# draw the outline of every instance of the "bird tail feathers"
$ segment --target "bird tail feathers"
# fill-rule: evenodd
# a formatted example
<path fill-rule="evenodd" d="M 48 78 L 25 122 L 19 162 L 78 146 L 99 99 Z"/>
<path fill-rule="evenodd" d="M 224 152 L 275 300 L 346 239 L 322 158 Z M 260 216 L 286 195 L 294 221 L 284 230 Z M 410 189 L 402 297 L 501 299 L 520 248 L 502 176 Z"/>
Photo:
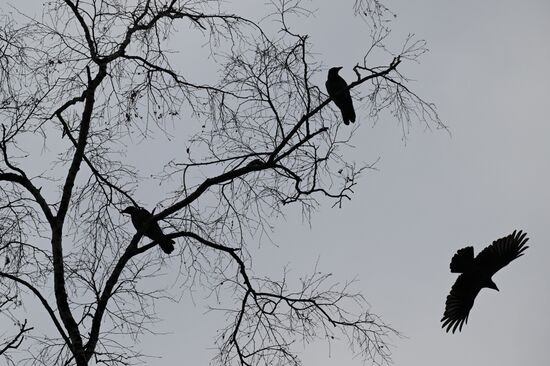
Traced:
<path fill-rule="evenodd" d="M 452 273 L 462 273 L 469 268 L 472 264 L 474 260 L 474 252 L 473 247 L 469 246 L 471 247 L 466 247 L 458 250 L 451 260 L 450 268 Z"/>
<path fill-rule="evenodd" d="M 344 111 L 343 109 L 341 112 L 343 120 L 346 125 L 349 125 L 350 122 L 354 123 L 356 119 L 356 116 L 354 110 L 348 111 Z"/>
<path fill-rule="evenodd" d="M 170 254 L 174 249 L 175 248 L 174 245 L 175 241 L 174 240 L 166 238 L 158 242 L 161 248 L 166 254 Z"/>

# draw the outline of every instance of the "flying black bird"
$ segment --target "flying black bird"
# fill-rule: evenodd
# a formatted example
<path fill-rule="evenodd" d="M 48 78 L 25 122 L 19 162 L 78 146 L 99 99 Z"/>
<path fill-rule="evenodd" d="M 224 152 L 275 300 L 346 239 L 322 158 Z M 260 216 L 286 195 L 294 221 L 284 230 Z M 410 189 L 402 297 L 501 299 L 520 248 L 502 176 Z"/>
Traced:
<path fill-rule="evenodd" d="M 163 233 L 157 222 L 153 220 L 153 215 L 145 209 L 140 207 L 130 206 L 121 211 L 121 213 L 125 213 L 130 215 L 133 224 L 136 229 L 144 235 L 158 243 L 163 251 L 167 254 L 170 254 L 174 249 L 174 240 L 167 238 Z"/>
<path fill-rule="evenodd" d="M 444 315 L 441 320 L 442 328 L 446 328 L 446 332 L 455 332 L 457 328 L 461 331 L 463 325 L 467 323 L 469 313 L 474 303 L 475 298 L 482 288 L 487 287 L 498 291 L 497 285 L 490 279 L 494 274 L 515 259 L 523 255 L 528 246 L 525 245 L 528 240 L 525 233 L 515 231 L 511 234 L 497 240 L 483 250 L 474 258 L 474 251 L 472 246 L 459 249 L 453 257 L 450 264 L 451 272 L 460 274 L 447 297 Z"/>
<path fill-rule="evenodd" d="M 341 111 L 344 123 L 347 125 L 351 122 L 355 122 L 356 117 L 351 96 L 349 90 L 347 89 L 348 85 L 342 77 L 337 74 L 342 67 L 334 67 L 329 70 L 327 80 L 325 84 L 328 93 L 334 102 Z"/>

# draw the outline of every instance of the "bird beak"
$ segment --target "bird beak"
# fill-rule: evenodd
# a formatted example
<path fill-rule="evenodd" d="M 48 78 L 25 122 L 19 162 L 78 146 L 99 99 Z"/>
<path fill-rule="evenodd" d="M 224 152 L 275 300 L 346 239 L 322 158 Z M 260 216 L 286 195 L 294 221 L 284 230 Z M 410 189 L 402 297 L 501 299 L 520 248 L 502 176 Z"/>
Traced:
<path fill-rule="evenodd" d="M 496 290 L 496 291 L 500 291 L 499 290 L 496 284 L 490 279 L 489 279 L 484 286 L 485 287 Z"/>

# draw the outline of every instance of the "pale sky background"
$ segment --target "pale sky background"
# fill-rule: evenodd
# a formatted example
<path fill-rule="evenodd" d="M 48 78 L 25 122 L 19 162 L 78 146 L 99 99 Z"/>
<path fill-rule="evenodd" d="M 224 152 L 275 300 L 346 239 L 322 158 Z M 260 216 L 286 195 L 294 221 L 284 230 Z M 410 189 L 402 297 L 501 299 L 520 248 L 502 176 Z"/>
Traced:
<path fill-rule="evenodd" d="M 416 124 L 404 144 L 396 120 L 382 119 L 375 124 L 359 112 L 359 129 L 353 141 L 357 147 L 348 156 L 350 160 L 372 162 L 379 158 L 378 171 L 368 172 L 356 187 L 353 199 L 340 210 L 324 204 L 313 217 L 310 228 L 293 212 L 277 224 L 273 237 L 279 248 L 263 244 L 254 263 L 254 275 L 281 276 L 283 265 L 288 265 L 294 277 L 311 272 L 317 260 L 320 270 L 333 273 L 335 280 L 342 282 L 357 277 L 355 289 L 363 293 L 371 305 L 371 310 L 406 337 L 392 340 L 394 365 L 419 366 L 497 365 L 501 366 L 550 365 L 550 315 L 550 265 L 550 128 L 548 114 L 550 99 L 550 1 L 483 1 L 399 0 L 386 3 L 399 16 L 393 21 L 391 43 L 398 45 L 410 32 L 427 41 L 430 52 L 422 57 L 419 64 L 406 66 L 408 74 L 416 80 L 411 86 L 418 94 L 436 104 L 441 118 L 450 128 L 453 136 L 441 131 L 426 131 Z M 457 249 L 473 244 L 476 254 L 494 240 L 511 233 L 515 229 L 524 229 L 530 238 L 527 253 L 493 277 L 501 292 L 484 289 L 477 298 L 468 323 L 459 334 L 446 334 L 440 326 L 446 296 L 457 275 L 449 273 L 449 260 Z M 162 336 L 146 336 L 137 346 L 145 353 L 163 356 L 148 360 L 149 365 L 206 365 L 212 357 L 215 331 L 224 324 L 220 315 L 205 312 L 203 294 L 195 293 L 195 302 L 184 298 L 180 304 L 163 304 L 157 309 L 163 321 L 157 328 L 170 334 Z M 306 23 L 317 58 L 327 66 L 343 65 L 342 75 L 350 81 L 353 77 L 352 67 L 360 58 L 368 37 L 360 21 L 352 19 L 352 1 L 326 1 L 311 1 L 318 9 L 315 17 Z M 342 343 L 334 343 L 330 351 L 323 342 L 297 348 L 305 366 L 362 365 Z M 263 10 L 259 0 L 257 8 L 247 7 L 248 13 Z M 201 59 L 188 61 L 199 68 Z"/>
<path fill-rule="evenodd" d="M 263 245 L 254 265 L 255 273 L 281 275 L 281 265 L 289 264 L 295 277 L 311 272 L 317 259 L 321 270 L 332 273 L 340 281 L 358 277 L 357 287 L 372 305 L 372 310 L 407 337 L 393 340 L 395 365 L 420 366 L 504 365 L 550 365 L 550 315 L 550 266 L 550 126 L 546 107 L 550 100 L 550 2 L 546 1 L 441 1 L 437 0 L 401 1 L 387 3 L 398 16 L 393 22 L 392 41 L 398 44 L 411 32 L 428 41 L 429 53 L 422 58 L 420 64 L 407 66 L 414 90 L 437 105 L 440 116 L 451 128 L 452 138 L 444 132 L 425 132 L 422 127 L 413 128 L 406 144 L 401 139 L 401 132 L 394 120 L 381 120 L 375 125 L 359 113 L 360 128 L 353 142 L 357 147 L 348 158 L 368 162 L 381 158 L 377 172 L 369 172 L 356 188 L 354 199 L 339 210 L 324 206 L 314 215 L 310 229 L 294 214 L 276 227 L 274 238 L 281 248 Z M 493 277 L 501 291 L 483 290 L 477 300 L 462 334 L 447 334 L 439 327 L 446 296 L 456 278 L 449 270 L 450 259 L 457 249 L 473 244 L 476 254 L 494 240 L 511 233 L 515 229 L 524 229 L 530 236 L 530 246 L 525 255 Z M 319 59 L 328 66 L 343 65 L 342 75 L 350 81 L 354 76 L 351 68 L 361 57 L 361 46 L 368 38 L 361 23 L 350 19 L 352 1 L 315 1 L 318 10 L 309 32 Z M 166 338 L 164 358 L 155 365 L 177 365 L 182 354 L 173 349 L 192 351 L 188 364 L 206 364 L 212 351 L 205 351 L 218 324 L 199 315 L 204 311 L 198 306 L 182 309 L 177 305 L 169 308 L 178 313 L 179 327 L 169 318 L 174 335 Z M 342 344 L 333 344 L 330 352 L 323 342 L 300 349 L 305 365 L 361 365 Z"/>

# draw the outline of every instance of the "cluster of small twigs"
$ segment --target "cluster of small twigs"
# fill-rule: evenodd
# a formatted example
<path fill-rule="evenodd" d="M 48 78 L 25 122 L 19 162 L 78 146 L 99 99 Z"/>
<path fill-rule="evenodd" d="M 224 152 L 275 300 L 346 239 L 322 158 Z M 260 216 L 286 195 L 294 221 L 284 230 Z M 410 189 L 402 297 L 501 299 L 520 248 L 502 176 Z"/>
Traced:
<path fill-rule="evenodd" d="M 295 342 L 342 339 L 366 360 L 379 364 L 389 362 L 388 337 L 398 333 L 371 313 L 363 296 L 352 291 L 350 284 L 340 286 L 330 283 L 330 276 L 315 272 L 294 289 L 285 278 L 276 280 L 256 275 L 250 270 L 253 259 L 246 247 L 251 237 L 271 233 L 273 217 L 285 214 L 285 205 L 300 205 L 306 220 L 324 199 L 338 206 L 350 198 L 361 174 L 373 164 L 356 165 L 343 157 L 355 130 L 344 129 L 326 94 L 314 82 L 325 69 L 312 55 L 309 35 L 294 32 L 291 25 L 297 17 L 311 14 L 299 0 L 273 0 L 268 12 L 279 28 L 271 33 L 262 24 L 222 10 L 222 1 L 142 0 L 128 3 L 117 0 L 54 0 L 45 4 L 43 17 L 35 19 L 21 15 L 0 17 L 0 122 L 2 126 L 0 176 L 0 255 L 7 261 L 0 271 L 2 290 L 26 301 L 36 300 L 54 324 L 53 331 L 34 334 L 22 360 L 32 365 L 77 364 L 131 365 L 144 356 L 126 345 L 150 330 L 157 317 L 153 305 L 158 301 L 177 297 L 168 285 L 152 288 L 144 283 L 161 276 L 174 278 L 179 287 L 201 286 L 215 294 L 227 287 L 233 291 L 232 306 L 222 308 L 229 319 L 217 340 L 219 364 L 255 365 L 259 364 L 298 365 Z M 388 109 L 402 125 L 404 135 L 413 119 L 428 127 L 444 128 L 433 106 L 414 93 L 398 67 L 403 61 L 415 61 L 425 50 L 425 43 L 408 38 L 401 52 L 391 53 L 384 46 L 392 14 L 377 0 L 356 0 L 355 12 L 373 25 L 371 48 L 365 51 L 365 58 L 354 68 L 357 78 L 348 87 L 368 107 L 371 118 Z M 144 204 L 138 193 L 146 168 L 143 159 L 132 165 L 128 157 L 136 142 L 150 142 L 159 131 L 187 148 L 155 165 L 167 164 L 150 177 L 165 187 L 154 218 L 165 222 L 167 236 L 177 240 L 179 267 L 167 262 L 153 243 L 139 244 L 142 235 L 129 228 L 119 210 L 125 206 Z M 176 68 L 171 50 L 178 28 L 202 34 L 220 71 L 218 81 L 202 82 Z M 176 136 L 170 125 L 182 122 L 189 110 L 204 127 L 190 136 Z M 26 320 L 18 325 L 19 332 L 4 342 L 3 353 L 18 348 L 26 334 L 32 333 Z M 381 49 L 389 56 L 386 66 L 369 66 L 369 54 Z"/>

